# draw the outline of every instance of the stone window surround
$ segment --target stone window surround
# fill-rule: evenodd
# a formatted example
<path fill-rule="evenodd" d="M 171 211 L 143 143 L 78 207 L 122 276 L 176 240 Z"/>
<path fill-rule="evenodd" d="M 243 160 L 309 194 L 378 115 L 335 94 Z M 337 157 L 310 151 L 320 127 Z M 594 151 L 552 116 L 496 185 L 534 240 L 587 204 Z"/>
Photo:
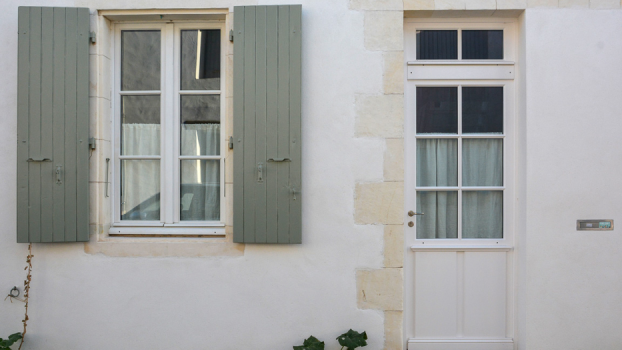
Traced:
<path fill-rule="evenodd" d="M 95 29 L 97 41 L 90 48 L 90 97 L 91 101 L 90 128 L 97 145 L 90 158 L 90 225 L 91 240 L 85 246 L 85 253 L 129 257 L 194 257 L 217 256 L 239 256 L 244 254 L 244 245 L 232 243 L 232 195 L 225 196 L 225 231 L 224 235 L 214 236 L 154 235 L 150 236 L 136 235 L 110 236 L 108 232 L 111 224 L 111 207 L 112 173 L 106 174 L 106 159 L 113 160 L 111 143 L 112 133 L 111 79 L 113 72 L 113 23 L 120 21 L 144 21 L 173 19 L 199 21 L 207 21 L 224 23 L 225 34 L 229 32 L 233 23 L 233 13 L 226 9 L 185 9 L 183 10 L 99 10 L 91 13 L 91 28 Z M 233 44 L 227 40 L 223 43 L 224 51 L 225 88 L 221 95 L 225 101 L 225 128 L 224 135 L 232 135 L 232 65 Z M 233 193 L 232 172 L 232 151 L 227 148 L 222 152 L 225 159 L 225 190 L 227 194 Z"/>

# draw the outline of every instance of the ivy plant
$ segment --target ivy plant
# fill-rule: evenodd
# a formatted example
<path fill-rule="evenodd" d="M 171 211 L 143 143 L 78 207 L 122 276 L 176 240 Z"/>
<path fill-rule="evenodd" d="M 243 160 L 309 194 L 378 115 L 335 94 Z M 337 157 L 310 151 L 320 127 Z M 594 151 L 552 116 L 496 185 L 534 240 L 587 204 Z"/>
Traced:
<path fill-rule="evenodd" d="M 0 338 L 0 350 L 11 350 L 10 347 L 12 345 L 23 337 L 21 333 L 15 333 L 10 335 L 9 335 L 8 339 L 4 339 Z"/>
<path fill-rule="evenodd" d="M 325 346 L 325 343 L 319 340 L 313 336 L 308 337 L 305 341 L 304 339 L 303 345 L 299 346 L 293 346 L 293 350 L 324 350 Z"/>
<path fill-rule="evenodd" d="M 368 338 L 365 331 L 360 333 L 351 329 L 349 331 L 343 334 L 336 338 L 341 346 L 342 346 L 342 350 L 344 349 L 344 347 L 348 350 L 353 350 L 359 347 L 363 347 L 367 345 L 366 341 Z"/>

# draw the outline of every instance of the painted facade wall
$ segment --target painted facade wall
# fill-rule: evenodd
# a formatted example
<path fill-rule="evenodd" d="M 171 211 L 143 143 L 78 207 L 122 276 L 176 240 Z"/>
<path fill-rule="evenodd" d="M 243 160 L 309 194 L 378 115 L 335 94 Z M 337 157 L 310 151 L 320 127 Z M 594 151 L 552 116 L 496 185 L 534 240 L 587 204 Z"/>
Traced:
<path fill-rule="evenodd" d="M 622 204 L 619 160 L 622 155 L 617 136 L 622 129 L 622 58 L 622 13 L 618 11 L 547 11 L 530 11 L 525 14 L 526 66 L 526 228 L 525 242 L 526 268 L 526 313 L 527 349 L 613 349 L 621 346 L 622 338 L 616 325 L 622 314 L 622 258 L 618 251 L 622 240 L 618 227 L 612 232 L 575 231 L 576 219 L 599 218 L 621 219 Z"/>
<path fill-rule="evenodd" d="M 608 0 L 486 1 L 404 0 L 316 0 L 303 2 L 303 246 L 233 245 L 229 236 L 219 241 L 144 239 L 109 240 L 105 234 L 109 215 L 103 194 L 103 161 L 109 151 L 105 116 L 106 94 L 105 78 L 98 74 L 108 63 L 100 40 L 92 49 L 91 125 L 100 145 L 91 162 L 92 239 L 89 244 L 35 244 L 27 349 L 289 349 L 311 334 L 328 342 L 327 350 L 339 349 L 334 338 L 348 329 L 366 330 L 370 338 L 368 349 L 401 349 L 402 331 L 403 217 L 403 19 L 406 10 L 429 10 L 425 16 L 460 15 L 439 10 L 481 10 L 481 16 L 494 15 L 496 9 L 516 10 L 521 30 L 518 93 L 518 160 L 517 251 L 519 255 L 518 342 L 521 349 L 558 349 L 615 348 L 622 344 L 617 328 L 622 302 L 617 233 L 583 233 L 573 230 L 576 218 L 616 218 L 622 203 L 616 195 L 621 189 L 616 177 L 622 151 L 616 145 L 617 130 L 621 129 L 622 35 L 620 3 Z M 283 3 L 276 1 L 191 0 L 185 1 L 142 0 L 138 1 L 102 0 L 48 1 L 5 0 L 0 7 L 0 40 L 5 51 L 1 58 L 0 119 L 0 194 L 0 223 L 0 294 L 22 284 L 27 246 L 15 243 L 17 6 L 83 6 L 91 9 L 216 8 L 232 10 L 233 5 Z M 23 303 L 0 302 L 0 337 L 21 330 Z M 547 7 L 576 7 L 561 10 Z"/>

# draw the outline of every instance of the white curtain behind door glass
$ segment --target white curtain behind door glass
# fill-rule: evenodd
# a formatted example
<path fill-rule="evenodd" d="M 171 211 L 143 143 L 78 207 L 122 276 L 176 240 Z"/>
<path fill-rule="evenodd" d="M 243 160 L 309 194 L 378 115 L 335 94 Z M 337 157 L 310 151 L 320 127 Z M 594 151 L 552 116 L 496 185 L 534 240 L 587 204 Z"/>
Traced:
<path fill-rule="evenodd" d="M 417 177 L 416 182 L 418 186 L 457 186 L 458 166 L 457 162 L 458 144 L 457 139 L 417 139 Z M 421 239 L 442 238 L 457 238 L 457 227 L 458 223 L 457 208 L 457 191 L 433 191 L 427 192 L 417 191 L 417 211 L 425 214 L 417 217 L 417 238 Z"/>
<path fill-rule="evenodd" d="M 502 139 L 463 139 L 462 144 L 463 148 L 462 155 L 463 160 L 462 164 L 463 170 L 462 186 L 503 186 L 503 143 Z"/>
<path fill-rule="evenodd" d="M 457 186 L 458 167 L 457 160 L 457 143 L 457 139 L 417 139 L 417 178 L 416 180 L 417 186 Z"/>
<path fill-rule="evenodd" d="M 220 192 L 219 161 L 206 161 L 202 162 L 193 160 L 186 163 L 182 173 L 181 184 L 190 184 L 194 191 L 189 203 L 187 196 L 185 203 L 182 199 L 182 204 L 191 205 L 195 208 L 200 208 L 201 214 L 192 216 L 191 220 L 220 220 Z M 160 180 L 160 163 L 155 161 L 132 161 L 124 163 L 122 178 L 122 216 L 133 209 L 142 210 L 147 201 L 152 200 L 159 194 Z M 160 124 L 122 124 L 122 147 L 124 154 L 141 155 L 160 155 Z M 198 154 L 218 155 L 220 151 L 220 124 L 193 124 L 182 126 L 182 150 L 194 150 L 205 151 Z M 148 219 L 149 215 L 137 215 L 132 215 L 132 220 Z M 184 154 L 197 154 L 192 152 Z M 131 218 L 121 218 L 126 220 Z"/>
<path fill-rule="evenodd" d="M 462 160 L 462 186 L 503 186 L 503 139 L 463 139 Z M 417 186 L 457 186 L 457 139 L 417 139 Z M 503 217 L 502 213 L 503 195 L 502 191 L 482 192 L 469 191 L 462 194 L 462 218 L 463 238 L 502 238 Z M 421 239 L 438 238 L 457 238 L 457 191 L 417 191 L 417 210 L 425 215 L 417 217 L 417 237 Z"/>
<path fill-rule="evenodd" d="M 503 191 L 462 191 L 462 238 L 502 238 L 503 234 Z M 462 164 L 462 186 L 503 186 L 503 139 L 463 139 Z"/>
<path fill-rule="evenodd" d="M 458 238 L 458 214 L 457 210 L 458 202 L 457 191 L 417 191 L 417 210 L 425 214 L 417 216 L 417 239 L 453 239 Z"/>

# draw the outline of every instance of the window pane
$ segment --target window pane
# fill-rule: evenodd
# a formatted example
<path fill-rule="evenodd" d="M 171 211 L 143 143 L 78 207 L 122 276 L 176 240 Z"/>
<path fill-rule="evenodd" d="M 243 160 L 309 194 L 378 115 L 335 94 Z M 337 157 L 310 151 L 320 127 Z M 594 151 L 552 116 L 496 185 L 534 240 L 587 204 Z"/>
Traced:
<path fill-rule="evenodd" d="M 183 30 L 181 33 L 181 90 L 220 90 L 220 30 Z"/>
<path fill-rule="evenodd" d="M 462 30 L 462 59 L 503 59 L 503 30 Z"/>
<path fill-rule="evenodd" d="M 462 182 L 463 186 L 503 186 L 503 139 L 463 139 L 462 143 L 463 171 L 463 177 Z"/>
<path fill-rule="evenodd" d="M 425 213 L 422 215 L 418 215 L 416 220 L 417 230 L 417 239 L 454 239 L 458 237 L 457 231 L 458 219 L 458 196 L 456 191 L 442 192 L 428 191 L 417 191 L 417 211 Z"/>
<path fill-rule="evenodd" d="M 457 176 L 458 170 L 458 143 L 456 139 L 418 139 L 417 142 L 416 186 L 458 186 L 458 181 Z"/>
<path fill-rule="evenodd" d="M 160 155 L 160 96 L 122 96 L 121 105 L 121 155 Z"/>
<path fill-rule="evenodd" d="M 160 76 L 161 38 L 160 31 L 137 31 L 122 31 L 121 36 L 121 88 L 124 91 L 151 90 L 160 90 Z"/>
<path fill-rule="evenodd" d="M 417 55 L 417 59 L 425 60 L 442 59 L 457 59 L 457 30 L 419 30 L 416 35 Z"/>
<path fill-rule="evenodd" d="M 220 155 L 220 95 L 181 95 L 181 155 Z"/>
<path fill-rule="evenodd" d="M 462 203 L 463 207 L 462 212 L 462 238 L 503 238 L 503 192 L 499 191 L 464 191 L 462 194 Z"/>
<path fill-rule="evenodd" d="M 180 216 L 181 220 L 220 220 L 220 164 L 219 160 L 181 160 L 181 181 Z"/>
<path fill-rule="evenodd" d="M 457 94 L 457 87 L 417 87 L 417 133 L 448 133 L 457 134 L 458 125 Z"/>
<path fill-rule="evenodd" d="M 463 133 L 503 133 L 503 87 L 462 87 L 462 101 L 463 121 L 462 125 Z"/>
<path fill-rule="evenodd" d="M 160 160 L 121 160 L 121 220 L 160 220 Z"/>

